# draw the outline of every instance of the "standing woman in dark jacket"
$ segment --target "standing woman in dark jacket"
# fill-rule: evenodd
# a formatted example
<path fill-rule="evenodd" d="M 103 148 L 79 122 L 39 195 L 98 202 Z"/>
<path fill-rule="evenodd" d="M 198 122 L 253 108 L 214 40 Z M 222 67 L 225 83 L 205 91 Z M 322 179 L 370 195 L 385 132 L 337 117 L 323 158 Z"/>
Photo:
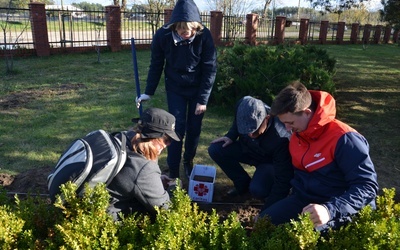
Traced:
<path fill-rule="evenodd" d="M 136 101 L 138 106 L 143 101 L 149 100 L 154 93 L 159 83 L 163 68 L 165 77 L 165 85 L 169 110 L 176 118 L 176 133 L 183 139 L 186 133 L 184 148 L 183 161 L 186 176 L 190 175 L 200 136 L 203 117 L 216 76 L 216 51 L 210 31 L 202 25 L 199 11 L 193 0 L 178 0 L 171 16 L 170 22 L 156 32 L 152 42 L 152 51 L 150 68 L 148 74 L 146 90 Z M 168 151 L 167 163 L 169 168 L 169 175 L 172 179 L 179 177 L 179 172 L 183 141 L 171 142 Z"/>
<path fill-rule="evenodd" d="M 156 214 L 155 207 L 168 208 L 170 197 L 175 187 L 176 180 L 162 174 L 158 164 L 158 158 L 164 148 L 165 148 L 173 141 L 180 141 L 174 130 L 175 124 L 175 118 L 169 113 L 164 110 L 156 108 L 149 108 L 143 112 L 138 124 L 133 130 L 126 133 L 128 138 L 127 147 L 128 154 L 126 163 L 118 174 L 114 178 L 108 187 L 111 198 L 108 210 L 115 220 L 119 219 L 119 213 L 126 215 L 136 212 L 145 212 L 152 216 Z"/>

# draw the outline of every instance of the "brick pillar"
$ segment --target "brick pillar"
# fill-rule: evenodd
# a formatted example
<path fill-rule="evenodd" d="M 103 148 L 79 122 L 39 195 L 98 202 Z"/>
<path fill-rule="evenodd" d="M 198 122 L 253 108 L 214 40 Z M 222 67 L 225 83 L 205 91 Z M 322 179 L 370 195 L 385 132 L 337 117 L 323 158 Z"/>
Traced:
<path fill-rule="evenodd" d="M 321 21 L 320 27 L 319 40 L 321 44 L 325 44 L 327 40 L 328 30 L 329 25 L 329 21 Z"/>
<path fill-rule="evenodd" d="M 172 15 L 173 9 L 169 8 L 165 9 L 164 10 L 164 25 L 168 23 L 169 23 L 170 20 Z"/>
<path fill-rule="evenodd" d="M 384 43 L 386 44 L 389 43 L 391 32 L 391 26 L 389 25 L 388 24 L 385 28 L 383 42 Z"/>
<path fill-rule="evenodd" d="M 351 44 L 357 44 L 358 37 L 359 23 L 352 23 L 351 29 L 351 33 L 350 40 Z"/>
<path fill-rule="evenodd" d="M 281 16 L 277 16 L 276 18 L 275 31 L 275 41 L 277 44 L 281 44 L 284 42 L 285 34 L 286 17 Z"/>
<path fill-rule="evenodd" d="M 211 11 L 210 14 L 210 31 L 215 45 L 220 45 L 222 36 L 221 35 L 222 25 L 223 15 L 221 11 Z"/>
<path fill-rule="evenodd" d="M 374 38 L 373 40 L 374 44 L 379 44 L 380 42 L 380 38 L 382 33 L 383 27 L 382 25 L 376 25 L 375 29 Z"/>
<path fill-rule="evenodd" d="M 50 56 L 50 48 L 47 29 L 46 17 L 45 4 L 41 3 L 33 2 L 29 4 L 31 20 L 32 37 L 37 56 Z"/>
<path fill-rule="evenodd" d="M 256 45 L 256 33 L 258 25 L 259 20 L 259 16 L 256 14 L 247 14 L 246 17 L 246 26 L 245 39 L 246 43 L 247 43 L 251 45 Z"/>
<path fill-rule="evenodd" d="M 121 45 L 122 40 L 121 37 L 121 10 L 119 6 L 107 6 L 105 7 L 106 13 L 106 20 L 107 40 L 107 44 L 111 50 L 113 52 L 120 51 L 122 46 Z"/>
<path fill-rule="evenodd" d="M 308 37 L 309 19 L 303 19 L 303 17 L 300 21 L 299 39 L 300 43 L 303 45 L 307 43 Z"/>
<path fill-rule="evenodd" d="M 370 39 L 372 25 L 371 24 L 367 24 L 364 26 L 363 37 L 363 42 L 365 41 L 369 41 Z"/>
<path fill-rule="evenodd" d="M 344 35 L 345 29 L 345 22 L 338 22 L 337 27 L 336 40 L 337 44 L 342 44 L 343 42 Z"/>

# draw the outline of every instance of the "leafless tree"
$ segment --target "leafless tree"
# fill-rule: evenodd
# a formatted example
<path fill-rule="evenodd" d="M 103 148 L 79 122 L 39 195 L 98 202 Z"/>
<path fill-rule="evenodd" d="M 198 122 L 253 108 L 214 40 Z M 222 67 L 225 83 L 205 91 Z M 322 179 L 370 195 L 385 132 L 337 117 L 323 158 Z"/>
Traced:
<path fill-rule="evenodd" d="M 207 0 L 208 7 L 213 10 L 218 10 L 222 12 L 225 16 L 224 21 L 224 25 L 226 33 L 227 39 L 230 41 L 234 41 L 237 37 L 239 35 L 244 31 L 243 26 L 246 21 L 245 15 L 248 14 L 251 9 L 260 4 L 258 1 L 252 0 Z"/>
<path fill-rule="evenodd" d="M 127 2 L 127 0 L 121 0 L 121 5 L 119 0 L 113 0 L 113 4 L 117 6 L 121 6 L 120 7 L 122 11 L 126 10 Z"/>
<path fill-rule="evenodd" d="M 263 10 L 262 17 L 266 18 L 267 16 L 268 9 L 272 1 L 273 0 L 265 0 L 264 6 Z"/>
<path fill-rule="evenodd" d="M 208 7 L 212 10 L 217 10 L 222 11 L 224 15 L 232 16 L 233 15 L 243 15 L 250 11 L 252 7 L 259 5 L 259 2 L 255 0 L 206 0 Z M 270 0 L 265 0 L 268 1 L 272 1 Z"/>
<path fill-rule="evenodd" d="M 5 22 L 2 22 L 0 25 L 3 35 L 3 45 L 0 49 L 4 50 L 4 55 L 6 66 L 6 73 L 9 74 L 13 72 L 13 66 L 14 66 L 13 62 L 15 50 L 16 49 L 18 48 L 18 42 L 21 37 L 26 30 L 29 25 L 29 22 L 30 18 L 26 19 L 25 18 L 26 22 L 24 23 L 22 28 L 15 38 L 12 37 L 11 32 L 11 23 L 12 23 L 10 19 L 12 16 L 12 8 L 13 4 L 12 0 L 10 0 L 8 4 L 7 13 L 6 11 L 5 18 Z"/>

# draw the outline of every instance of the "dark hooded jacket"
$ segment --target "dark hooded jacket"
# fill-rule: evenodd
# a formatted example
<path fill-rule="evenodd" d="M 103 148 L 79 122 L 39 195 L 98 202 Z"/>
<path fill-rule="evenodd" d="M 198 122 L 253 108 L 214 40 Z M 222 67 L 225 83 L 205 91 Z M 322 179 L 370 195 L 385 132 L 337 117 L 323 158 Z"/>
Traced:
<path fill-rule="evenodd" d="M 171 16 L 170 22 L 158 30 L 153 38 L 151 49 L 152 50 L 151 63 L 148 74 L 147 83 L 145 94 L 153 96 L 159 83 L 163 68 L 165 76 L 165 87 L 167 91 L 171 91 L 189 98 L 197 98 L 197 103 L 207 105 L 210 94 L 215 80 L 216 72 L 216 51 L 210 31 L 205 26 L 203 30 L 196 32 L 194 38 L 182 41 L 176 42 L 173 37 L 174 30 L 170 29 L 171 25 L 177 22 L 190 22 L 195 21 L 201 23 L 200 13 L 195 3 L 191 0 L 179 0 L 174 9 Z"/>

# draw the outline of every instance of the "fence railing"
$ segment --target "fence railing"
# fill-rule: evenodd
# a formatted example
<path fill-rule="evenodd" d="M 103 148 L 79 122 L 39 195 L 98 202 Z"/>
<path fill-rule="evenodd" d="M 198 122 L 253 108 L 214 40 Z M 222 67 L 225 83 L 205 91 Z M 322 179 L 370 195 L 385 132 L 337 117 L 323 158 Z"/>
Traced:
<path fill-rule="evenodd" d="M 0 26 L 1 30 L 0 37 L 0 50 L 9 49 L 23 49 L 21 48 L 33 49 L 32 31 L 31 27 L 30 18 L 30 9 L 16 9 L 0 8 Z"/>
<path fill-rule="evenodd" d="M 86 11 L 72 10 L 74 11 L 56 9 L 46 10 L 46 20 L 50 47 L 63 47 L 61 48 L 70 47 L 95 46 L 106 46 L 107 44 L 105 13 L 104 11 Z"/>
<path fill-rule="evenodd" d="M 119 48 L 130 43 L 131 38 L 134 37 L 137 44 L 150 45 L 155 31 L 163 25 L 169 18 L 172 10 L 157 13 L 145 12 L 122 11 L 116 6 L 109 6 L 118 9 L 118 17 L 113 13 L 108 13 L 111 9 L 107 7 L 103 10 L 85 10 L 46 9 L 44 4 L 31 3 L 29 9 L 16 9 L 0 8 L 0 24 L 2 31 L 0 35 L 0 56 L 2 50 L 19 50 L 23 49 L 34 50 L 39 55 L 37 46 L 43 46 L 42 41 L 46 41 L 50 50 L 69 51 L 73 48 L 79 51 L 85 48 L 115 46 L 115 42 L 119 43 Z M 288 20 L 284 17 L 277 17 L 276 19 L 256 18 L 256 28 L 251 28 L 255 25 L 248 25 L 250 14 L 243 16 L 223 16 L 221 23 L 217 24 L 211 13 L 201 13 L 202 23 L 209 28 L 219 29 L 211 32 L 218 35 L 214 39 L 217 45 L 228 44 L 235 42 L 244 42 L 252 44 L 265 43 L 297 42 L 306 43 L 322 43 L 326 41 L 334 43 L 348 43 L 361 42 L 364 36 L 365 27 L 369 28 L 368 38 L 371 43 L 379 43 L 387 38 L 391 29 L 368 25 L 358 25 L 354 39 L 354 29 L 351 24 L 331 23 L 327 26 L 317 22 L 305 22 L 297 20 Z M 39 36 L 35 33 L 39 30 L 47 32 L 47 39 L 42 38 L 43 33 Z M 36 17 L 41 10 L 45 19 L 43 23 Z M 254 41 L 249 41 L 248 35 L 252 32 L 256 33 Z M 301 36 L 299 32 L 301 27 L 306 27 L 306 34 Z M 399 32 L 395 31 L 393 35 L 393 42 L 397 41 Z M 38 24 L 36 31 L 31 28 Z M 283 23 L 285 28 L 280 28 Z M 34 18 L 31 13 L 35 12 Z M 338 31 L 342 32 L 339 36 Z"/>

